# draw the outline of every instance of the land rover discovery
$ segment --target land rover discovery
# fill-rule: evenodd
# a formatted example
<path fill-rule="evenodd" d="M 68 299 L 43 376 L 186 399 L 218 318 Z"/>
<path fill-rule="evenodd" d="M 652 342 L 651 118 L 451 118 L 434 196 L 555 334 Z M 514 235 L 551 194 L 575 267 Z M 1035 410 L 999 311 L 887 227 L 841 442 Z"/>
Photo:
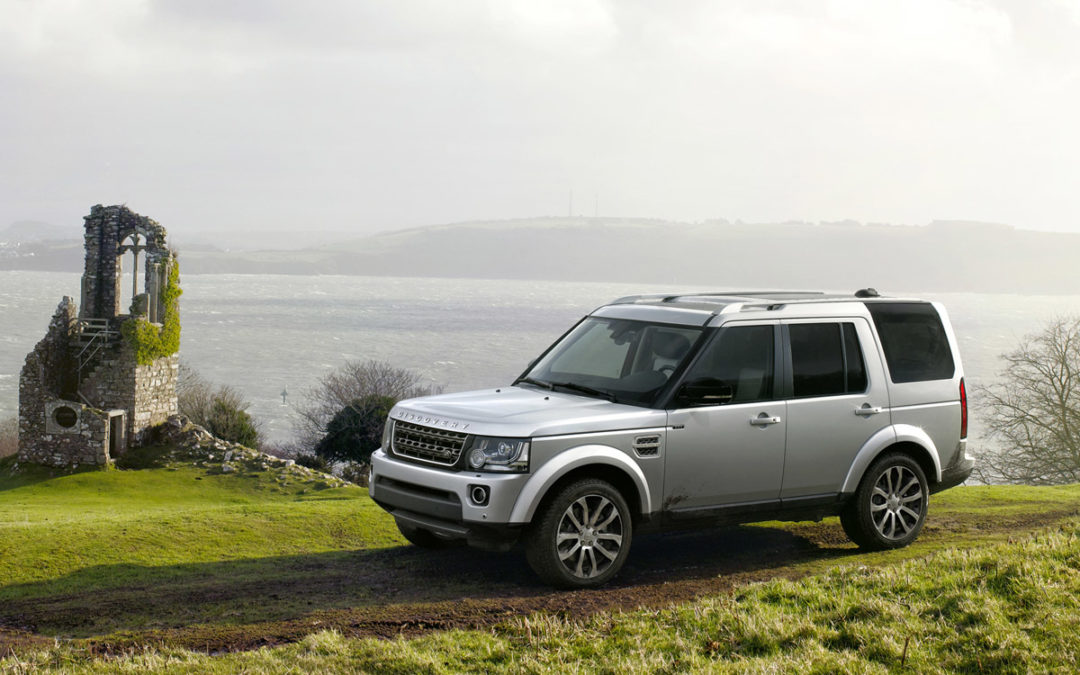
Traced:
<path fill-rule="evenodd" d="M 926 520 L 929 495 L 965 481 L 974 463 L 966 451 L 967 405 L 960 355 L 944 307 L 923 300 L 880 297 L 872 288 L 851 296 L 774 292 L 631 296 L 598 308 L 565 333 L 508 387 L 409 399 L 392 408 L 381 447 L 373 456 L 369 491 L 375 501 L 394 516 L 403 535 L 416 546 L 439 548 L 460 540 L 486 549 L 507 550 L 522 539 L 529 564 L 544 581 L 560 587 L 590 587 L 605 583 L 620 571 L 637 533 L 676 527 L 709 526 L 768 520 L 816 520 L 837 514 L 847 535 L 862 548 L 902 548 L 916 538 Z"/>

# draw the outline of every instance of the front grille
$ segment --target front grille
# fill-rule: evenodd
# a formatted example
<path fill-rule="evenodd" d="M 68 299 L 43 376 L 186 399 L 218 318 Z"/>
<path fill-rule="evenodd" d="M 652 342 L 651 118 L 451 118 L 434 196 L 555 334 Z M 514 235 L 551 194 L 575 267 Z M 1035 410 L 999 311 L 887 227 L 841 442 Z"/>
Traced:
<path fill-rule="evenodd" d="M 392 450 L 395 455 L 446 466 L 455 465 L 460 457 L 468 436 L 464 433 L 439 429 L 395 420 L 393 428 Z"/>

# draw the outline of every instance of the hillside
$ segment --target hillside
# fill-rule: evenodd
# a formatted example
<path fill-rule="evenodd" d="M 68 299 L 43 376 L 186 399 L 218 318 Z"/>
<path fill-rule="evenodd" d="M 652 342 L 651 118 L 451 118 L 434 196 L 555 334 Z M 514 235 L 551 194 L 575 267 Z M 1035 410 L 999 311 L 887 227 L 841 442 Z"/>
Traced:
<path fill-rule="evenodd" d="M 230 252 L 207 249 L 181 250 L 185 273 L 265 273 L 374 275 L 603 281 L 724 287 L 853 289 L 866 286 L 905 291 L 956 291 L 1021 293 L 1080 293 L 1080 277 L 1073 273 L 1075 261 L 1080 259 L 1080 234 L 1025 231 L 995 224 L 940 220 L 926 226 L 863 225 L 855 222 L 754 224 L 713 221 L 691 224 L 648 219 L 594 218 L 535 218 L 515 220 L 457 223 L 380 234 L 321 247 L 290 251 Z M 32 257 L 0 257 L 0 269 L 70 269 L 72 251 L 57 244 L 35 244 L 38 248 L 52 246 L 52 253 L 36 249 Z"/>
<path fill-rule="evenodd" d="M 203 671 L 318 669 L 454 672 L 465 670 L 593 670 L 607 666 L 639 670 L 720 668 L 865 668 L 896 667 L 907 636 L 912 639 L 907 659 L 916 669 L 974 668 L 975 658 L 991 668 L 1015 657 L 1019 670 L 1043 670 L 1080 654 L 1076 618 L 1080 613 L 1080 488 L 962 487 L 936 496 L 923 536 L 908 550 L 862 554 L 845 540 L 834 518 L 819 524 L 765 524 L 726 530 L 641 537 L 622 576 L 602 592 L 560 592 L 538 585 L 517 553 L 499 555 L 464 549 L 432 553 L 404 545 L 391 520 L 357 487 L 335 487 L 314 472 L 286 471 L 254 456 L 225 459 L 211 443 L 202 459 L 168 445 L 131 454 L 119 470 L 51 477 L 40 470 L 14 470 L 12 459 L 0 461 L 0 672 L 25 666 L 100 669 Z M 387 643 L 367 637 L 420 636 Z M 231 656 L 213 654 L 281 645 Z"/>
<path fill-rule="evenodd" d="M 886 289 L 1026 293 L 1080 293 L 1080 278 L 1073 274 L 1074 262 L 1080 258 L 1080 235 L 1023 231 L 999 225 L 942 221 L 923 227 L 861 225 L 856 223 L 808 224 L 677 223 L 653 220 L 556 218 L 455 224 L 388 233 L 303 252 L 193 257 L 185 263 L 188 271 L 291 272 L 305 273 L 603 281 L 724 287 L 856 289 L 868 285 Z"/>

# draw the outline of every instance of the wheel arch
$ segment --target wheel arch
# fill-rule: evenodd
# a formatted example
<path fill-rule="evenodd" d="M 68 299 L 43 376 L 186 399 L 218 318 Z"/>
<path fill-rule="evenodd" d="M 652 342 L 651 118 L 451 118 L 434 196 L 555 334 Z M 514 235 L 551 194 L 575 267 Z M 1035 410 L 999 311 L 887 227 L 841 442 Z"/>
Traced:
<path fill-rule="evenodd" d="M 929 435 L 922 428 L 902 424 L 886 427 L 871 437 L 858 453 L 849 470 L 841 489 L 842 494 L 851 494 L 855 492 L 866 471 L 874 461 L 885 452 L 899 451 L 910 456 L 919 464 L 931 486 L 941 481 L 941 466 L 940 457 L 936 447 Z"/>
<path fill-rule="evenodd" d="M 510 517 L 511 523 L 526 523 L 531 521 L 540 505 L 562 486 L 579 479 L 589 477 L 602 479 L 612 484 L 623 495 L 635 520 L 642 514 L 651 512 L 652 504 L 647 481 L 639 466 L 624 453 L 610 446 L 588 445 L 564 451 L 549 461 L 526 483 L 516 501 Z"/>

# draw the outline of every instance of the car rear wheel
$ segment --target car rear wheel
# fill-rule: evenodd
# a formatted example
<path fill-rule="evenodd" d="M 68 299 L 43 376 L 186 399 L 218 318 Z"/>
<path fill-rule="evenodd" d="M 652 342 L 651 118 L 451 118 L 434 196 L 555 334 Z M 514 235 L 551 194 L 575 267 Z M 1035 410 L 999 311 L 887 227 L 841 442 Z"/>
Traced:
<path fill-rule="evenodd" d="M 542 507 L 526 536 L 526 556 L 531 567 L 546 583 L 563 588 L 584 588 L 602 585 L 615 576 L 622 566 L 629 552 L 632 536 L 632 517 L 626 501 L 615 487 L 605 481 L 597 479 L 584 479 L 568 484 Z"/>
<path fill-rule="evenodd" d="M 917 537 L 923 526 L 927 512 L 929 492 L 925 475 L 918 463 L 906 454 L 890 453 L 876 460 L 866 472 L 853 498 L 841 513 L 841 522 L 848 537 L 861 547 L 876 550 L 898 548 L 908 545 Z"/>

